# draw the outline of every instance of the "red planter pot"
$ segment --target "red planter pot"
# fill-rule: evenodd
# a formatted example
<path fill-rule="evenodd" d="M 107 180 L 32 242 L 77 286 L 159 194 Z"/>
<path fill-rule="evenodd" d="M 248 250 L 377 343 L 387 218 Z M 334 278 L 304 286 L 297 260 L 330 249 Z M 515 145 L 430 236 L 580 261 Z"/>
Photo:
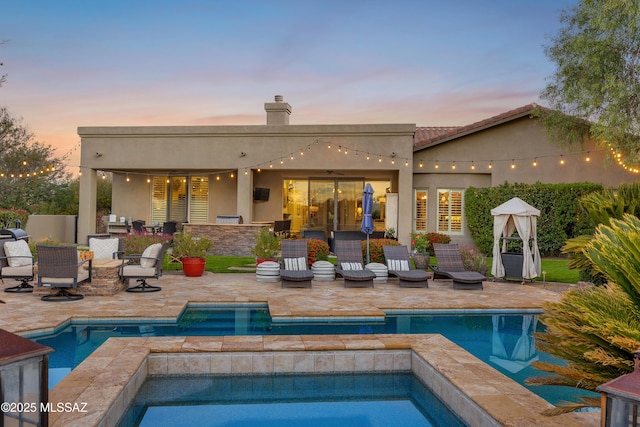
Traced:
<path fill-rule="evenodd" d="M 199 277 L 203 275 L 205 269 L 206 261 L 204 258 L 194 257 L 183 257 L 181 258 L 183 270 L 184 275 L 190 277 Z"/>

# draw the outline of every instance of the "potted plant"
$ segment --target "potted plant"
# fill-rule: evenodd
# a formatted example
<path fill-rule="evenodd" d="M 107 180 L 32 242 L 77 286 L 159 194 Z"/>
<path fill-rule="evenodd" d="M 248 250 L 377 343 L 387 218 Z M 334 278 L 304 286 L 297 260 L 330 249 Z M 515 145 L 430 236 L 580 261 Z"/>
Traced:
<path fill-rule="evenodd" d="M 277 255 L 280 249 L 280 238 L 266 227 L 262 227 L 255 235 L 255 246 L 251 249 L 251 253 L 256 257 L 256 266 L 265 261 L 277 261 Z"/>
<path fill-rule="evenodd" d="M 206 261 L 206 251 L 212 247 L 212 241 L 205 237 L 193 236 L 191 233 L 181 233 L 176 233 L 173 237 L 173 256 L 181 259 L 184 276 L 195 277 L 200 277 L 204 272 Z"/>
<path fill-rule="evenodd" d="M 412 242 L 414 248 L 413 257 L 414 263 L 416 269 L 426 269 L 428 265 L 430 260 L 430 256 L 429 251 L 430 242 L 428 238 L 425 234 L 416 234 Z"/>

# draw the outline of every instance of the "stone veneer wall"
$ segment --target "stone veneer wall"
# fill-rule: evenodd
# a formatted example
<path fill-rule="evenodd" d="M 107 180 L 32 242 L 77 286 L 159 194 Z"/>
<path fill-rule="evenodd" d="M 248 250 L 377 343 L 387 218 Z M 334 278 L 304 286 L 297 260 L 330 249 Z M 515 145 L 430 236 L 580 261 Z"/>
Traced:
<path fill-rule="evenodd" d="M 213 255 L 251 256 L 251 250 L 255 245 L 255 233 L 267 225 L 261 224 L 184 224 L 184 231 L 196 236 L 208 237 L 212 242 L 213 246 L 208 252 Z"/>

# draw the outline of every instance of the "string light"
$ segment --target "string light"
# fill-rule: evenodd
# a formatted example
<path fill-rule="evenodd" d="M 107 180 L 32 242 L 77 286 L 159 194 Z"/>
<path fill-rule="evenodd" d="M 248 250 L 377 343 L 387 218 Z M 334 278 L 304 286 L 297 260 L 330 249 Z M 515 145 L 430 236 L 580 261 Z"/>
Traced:
<path fill-rule="evenodd" d="M 537 162 L 537 158 L 535 158 L 532 164 L 532 166 L 536 167 L 538 163 Z"/>
<path fill-rule="evenodd" d="M 565 161 L 563 156 L 561 153 L 560 158 L 560 164 L 563 165 L 565 164 Z"/>
<path fill-rule="evenodd" d="M 456 164 L 454 160 L 452 163 L 451 169 L 452 167 L 452 170 L 455 170 L 456 168 Z"/>
<path fill-rule="evenodd" d="M 586 162 L 590 162 L 591 158 L 590 157 L 590 153 L 588 150 L 587 153 L 585 160 Z"/>
<path fill-rule="evenodd" d="M 510 169 L 515 169 L 516 165 L 515 163 L 515 159 L 512 159 L 512 162 L 510 167 L 512 168 Z"/>
<path fill-rule="evenodd" d="M 488 167 L 490 169 L 492 169 L 493 165 L 492 162 L 494 161 L 490 161 Z"/>
<path fill-rule="evenodd" d="M 439 164 L 437 160 L 435 164 L 435 169 L 438 169 L 439 168 Z"/>
<path fill-rule="evenodd" d="M 471 169 L 474 170 L 475 170 L 476 167 L 474 161 L 472 161 L 471 165 Z"/>
<path fill-rule="evenodd" d="M 423 168 L 423 163 L 421 160 L 419 163 L 419 168 Z"/>

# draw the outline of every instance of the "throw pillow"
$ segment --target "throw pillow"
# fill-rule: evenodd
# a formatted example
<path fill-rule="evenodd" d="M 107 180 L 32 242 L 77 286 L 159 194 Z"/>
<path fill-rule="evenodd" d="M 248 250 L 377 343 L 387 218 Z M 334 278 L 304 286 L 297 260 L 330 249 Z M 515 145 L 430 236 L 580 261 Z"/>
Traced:
<path fill-rule="evenodd" d="M 94 252 L 94 259 L 112 259 L 114 258 L 113 254 L 118 251 L 119 242 L 118 238 L 107 239 L 91 238 L 89 241 L 89 250 Z"/>
<path fill-rule="evenodd" d="M 141 257 L 140 266 L 144 268 L 152 268 L 156 266 L 156 259 L 159 255 L 160 250 L 162 246 L 160 242 L 149 246 L 145 249 Z"/>
<path fill-rule="evenodd" d="M 4 243 L 4 247 L 5 253 L 8 258 L 8 263 L 10 267 L 18 267 L 32 265 L 33 263 L 33 259 L 28 245 L 25 240 L 19 240 L 15 241 L 8 241 Z"/>
<path fill-rule="evenodd" d="M 361 263 L 353 262 L 342 262 L 341 265 L 342 270 L 363 270 L 363 267 Z"/>
<path fill-rule="evenodd" d="M 298 271 L 302 271 L 307 269 L 307 262 L 305 257 L 299 257 L 295 258 L 285 258 L 284 261 L 284 266 L 285 270 Z"/>

